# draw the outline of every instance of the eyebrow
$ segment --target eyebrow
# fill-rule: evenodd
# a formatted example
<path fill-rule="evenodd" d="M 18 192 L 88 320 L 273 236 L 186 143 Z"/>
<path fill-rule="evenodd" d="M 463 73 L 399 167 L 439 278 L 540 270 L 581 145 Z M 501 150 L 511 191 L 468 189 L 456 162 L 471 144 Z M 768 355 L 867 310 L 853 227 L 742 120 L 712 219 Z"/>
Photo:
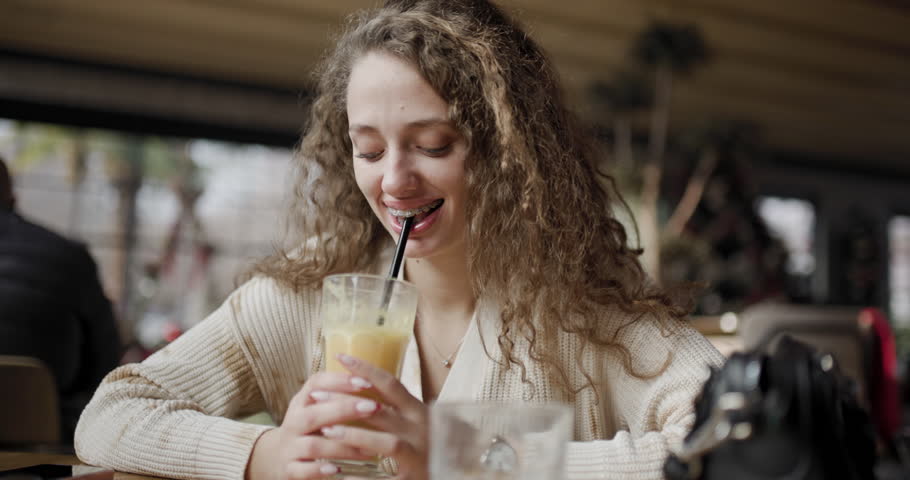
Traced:
<path fill-rule="evenodd" d="M 435 126 L 445 126 L 450 128 L 454 128 L 450 120 L 441 118 L 436 117 L 430 118 L 413 121 L 405 125 L 405 128 L 411 129 L 412 128 L 425 128 Z M 362 124 L 353 124 L 349 126 L 349 133 L 352 133 L 368 131 L 374 131 L 377 129 L 373 126 Z"/>

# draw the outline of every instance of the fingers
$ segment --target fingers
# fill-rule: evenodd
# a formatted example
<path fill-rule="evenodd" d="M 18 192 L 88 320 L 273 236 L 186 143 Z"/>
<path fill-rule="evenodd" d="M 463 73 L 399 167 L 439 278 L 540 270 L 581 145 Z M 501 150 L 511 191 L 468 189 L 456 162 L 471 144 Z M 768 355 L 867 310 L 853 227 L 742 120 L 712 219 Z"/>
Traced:
<path fill-rule="evenodd" d="M 367 389 L 372 388 L 372 384 L 365 379 L 348 373 L 328 372 L 319 372 L 308 379 L 292 400 L 299 402 L 304 406 L 311 404 L 313 400 L 309 395 L 315 391 L 330 391 L 352 393 L 360 392 Z"/>
<path fill-rule="evenodd" d="M 379 430 L 400 434 L 407 428 L 409 421 L 402 416 L 396 408 L 386 405 L 380 405 L 372 414 L 362 418 L 363 422 Z M 319 402 L 332 402 L 336 401 L 349 402 L 357 402 L 364 399 L 362 397 L 358 397 L 347 394 L 320 391 L 318 392 L 313 392 L 312 396 Z"/>
<path fill-rule="evenodd" d="M 360 359 L 344 354 L 338 354 L 338 361 L 354 375 L 363 378 L 373 385 L 373 388 L 380 393 L 387 403 L 397 407 L 403 411 L 415 407 L 421 406 L 423 404 L 410 394 L 400 382 L 391 374 L 382 369 Z"/>
<path fill-rule="evenodd" d="M 290 462 L 286 468 L 286 475 L 288 479 L 299 480 L 306 480 L 328 478 L 335 474 L 339 471 L 335 465 L 325 462 Z"/>
<path fill-rule="evenodd" d="M 374 414 L 380 407 L 376 401 L 370 399 L 346 395 L 340 395 L 331 401 L 326 401 L 312 404 L 302 409 L 300 413 L 291 423 L 285 422 L 290 429 L 300 435 L 306 435 L 317 431 L 324 426 L 365 419 Z M 329 398 L 330 393 L 318 391 L 310 395 L 321 398 Z"/>
<path fill-rule="evenodd" d="M 396 457 L 407 456 L 413 454 L 413 448 L 405 441 L 398 436 L 390 433 L 348 426 L 335 425 L 328 427 L 324 427 L 321 431 L 326 438 L 338 441 L 357 448 L 365 452 L 369 452 L 385 456 Z"/>
<path fill-rule="evenodd" d="M 309 435 L 310 436 L 295 437 L 289 446 L 289 450 L 293 459 L 299 461 L 310 461 L 317 458 L 324 459 L 370 460 L 373 456 L 364 453 L 356 447 L 342 443 L 343 442 L 322 437 Z"/>

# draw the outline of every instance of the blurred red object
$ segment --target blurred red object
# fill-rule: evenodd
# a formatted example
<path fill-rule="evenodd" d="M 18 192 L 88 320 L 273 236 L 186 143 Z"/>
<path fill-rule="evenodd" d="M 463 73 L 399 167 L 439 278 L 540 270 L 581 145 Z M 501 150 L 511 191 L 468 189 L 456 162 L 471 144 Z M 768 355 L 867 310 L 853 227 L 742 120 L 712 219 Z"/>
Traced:
<path fill-rule="evenodd" d="M 866 308 L 861 311 L 858 318 L 860 326 L 863 330 L 868 331 L 873 338 L 875 346 L 871 352 L 869 368 L 868 390 L 871 415 L 882 438 L 887 441 L 892 441 L 900 428 L 901 420 L 900 401 L 897 374 L 897 361 L 895 339 L 893 332 L 885 315 L 878 308 Z"/>
<path fill-rule="evenodd" d="M 183 332 L 181 328 L 174 323 L 168 322 L 163 327 L 163 339 L 168 343 L 172 342 L 178 338 Z"/>

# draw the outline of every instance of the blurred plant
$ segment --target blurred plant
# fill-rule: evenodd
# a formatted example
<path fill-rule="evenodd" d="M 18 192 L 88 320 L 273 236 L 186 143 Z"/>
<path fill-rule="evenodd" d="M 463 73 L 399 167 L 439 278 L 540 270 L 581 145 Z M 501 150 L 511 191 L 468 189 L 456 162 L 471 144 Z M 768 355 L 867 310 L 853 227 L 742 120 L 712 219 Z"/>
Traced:
<path fill-rule="evenodd" d="M 599 119 L 612 129 L 612 154 L 609 169 L 636 215 L 643 266 L 655 281 L 670 285 L 694 281 L 711 286 L 699 303 L 700 312 L 711 313 L 726 308 L 735 309 L 752 301 L 779 293 L 782 258 L 787 257 L 784 249 L 771 238 L 754 209 L 743 167 L 759 153 L 758 130 L 755 125 L 733 119 L 717 119 L 698 125 L 675 125 L 671 140 L 670 124 L 673 87 L 677 79 L 692 73 L 709 59 L 708 50 L 696 26 L 655 21 L 637 36 L 632 51 L 632 64 L 617 71 L 609 82 L 596 84 L 590 90 L 591 97 L 606 115 Z M 643 135 L 636 139 L 636 130 Z"/>
<path fill-rule="evenodd" d="M 638 217 L 641 240 L 644 247 L 643 262 L 646 269 L 659 284 L 660 280 L 660 248 L 658 216 L 658 206 L 664 159 L 667 143 L 674 76 L 689 74 L 698 65 L 708 61 L 708 50 L 697 27 L 689 24 L 682 25 L 655 21 L 637 37 L 633 50 L 634 58 L 643 66 L 648 68 L 653 78 L 654 98 L 650 118 L 648 152 L 642 173 L 643 179 Z"/>
<path fill-rule="evenodd" d="M 639 231 L 639 242 L 644 249 L 643 265 L 656 282 L 660 282 L 660 235 L 658 210 L 661 184 L 667 148 L 674 77 L 688 75 L 699 65 L 708 61 L 708 50 L 697 27 L 693 25 L 655 21 L 639 34 L 632 50 L 634 68 L 620 69 L 608 84 L 598 84 L 590 89 L 595 101 L 605 106 L 611 115 L 613 134 L 613 171 L 619 178 L 620 183 L 635 183 L 638 194 L 629 202 L 637 205 L 637 223 Z M 636 114 L 648 112 L 648 147 L 639 179 L 633 172 L 639 172 L 634 157 L 632 127 Z M 708 160 L 703 170 L 709 174 L 712 167 Z M 690 196 L 698 196 L 699 186 L 695 185 Z M 687 215 L 676 215 L 678 221 Z"/>
<path fill-rule="evenodd" d="M 748 165 L 758 153 L 752 126 L 732 122 L 718 122 L 683 136 L 686 141 L 679 142 L 680 158 L 688 160 L 667 178 L 674 180 L 663 186 L 668 199 L 680 199 L 663 232 L 662 243 L 662 276 L 668 285 L 693 281 L 702 282 L 710 287 L 699 303 L 700 313 L 717 314 L 786 293 L 786 248 L 768 229 L 755 207 L 755 196 L 749 181 Z"/>
<path fill-rule="evenodd" d="M 610 84 L 597 83 L 592 86 L 590 93 L 596 103 L 606 106 L 612 120 L 613 140 L 613 155 L 614 167 L 631 165 L 634 161 L 632 134 L 632 125 L 636 113 L 640 112 L 650 107 L 653 103 L 653 93 L 646 75 L 638 70 L 627 69 L 616 72 Z"/>
<path fill-rule="evenodd" d="M 207 272 L 214 250 L 196 210 L 197 202 L 204 192 L 204 170 L 194 160 L 190 154 L 190 144 L 185 140 L 148 137 L 144 140 L 143 177 L 146 183 L 151 181 L 166 185 L 177 201 L 178 210 L 158 251 L 157 257 L 134 271 L 133 275 L 142 286 L 130 300 L 132 318 L 142 336 L 140 340 L 148 348 L 157 348 L 165 339 L 166 327 L 175 325 L 182 327 L 187 303 L 194 294 L 190 293 L 199 280 L 207 282 Z M 201 286 L 204 297 L 210 295 L 209 286 L 206 282 Z M 182 254 L 189 251 L 188 262 Z"/>
<path fill-rule="evenodd" d="M 703 197 L 707 183 L 717 167 L 719 161 L 735 161 L 740 157 L 747 157 L 757 153 L 756 141 L 758 129 L 753 123 L 732 120 L 714 121 L 681 136 L 681 149 L 692 151 L 696 159 L 683 193 L 674 210 L 664 227 L 663 236 L 675 237 L 681 235 Z"/>

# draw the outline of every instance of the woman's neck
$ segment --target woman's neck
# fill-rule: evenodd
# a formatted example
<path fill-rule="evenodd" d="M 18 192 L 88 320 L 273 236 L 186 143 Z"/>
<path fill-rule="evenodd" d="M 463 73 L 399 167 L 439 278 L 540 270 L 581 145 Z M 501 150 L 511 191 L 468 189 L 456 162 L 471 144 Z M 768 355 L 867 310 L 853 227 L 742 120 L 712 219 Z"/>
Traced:
<path fill-rule="evenodd" d="M 444 256 L 421 259 L 408 259 L 405 270 L 408 281 L 416 285 L 421 295 L 420 310 L 425 316 L 463 317 L 469 320 L 473 313 L 475 307 L 476 299 L 472 289 L 465 256 Z"/>

